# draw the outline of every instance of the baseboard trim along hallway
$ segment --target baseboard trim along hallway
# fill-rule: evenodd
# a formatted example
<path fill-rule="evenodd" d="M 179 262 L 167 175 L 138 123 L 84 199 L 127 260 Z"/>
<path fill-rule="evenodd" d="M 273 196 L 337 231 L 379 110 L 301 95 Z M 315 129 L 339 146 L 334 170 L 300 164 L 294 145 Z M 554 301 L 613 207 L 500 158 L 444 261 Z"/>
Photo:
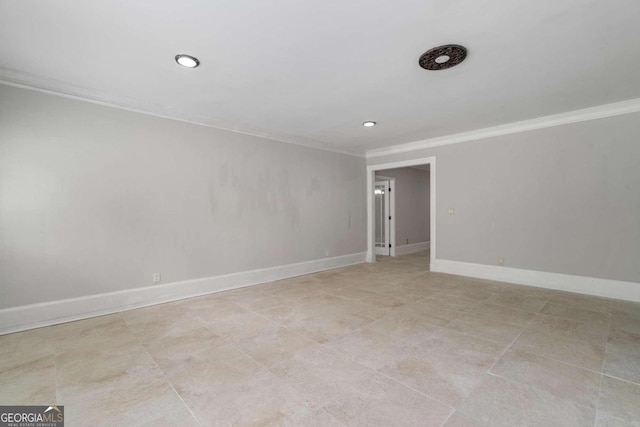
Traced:
<path fill-rule="evenodd" d="M 405 255 L 425 251 L 430 249 L 430 241 L 426 241 L 424 242 L 415 243 L 411 244 L 408 244 L 396 246 L 395 251 L 395 256 Z"/>
<path fill-rule="evenodd" d="M 613 280 L 572 275 L 539 271 L 455 261 L 440 259 L 436 259 L 431 266 L 431 271 L 511 283 L 591 295 L 609 298 L 640 302 L 640 283 Z"/>
<path fill-rule="evenodd" d="M 365 252 L 285 265 L 177 282 L 137 288 L 115 292 L 80 297 L 9 308 L 0 309 L 0 335 L 73 321 L 199 296 L 229 290 L 250 286 L 356 264 L 364 262 Z"/>

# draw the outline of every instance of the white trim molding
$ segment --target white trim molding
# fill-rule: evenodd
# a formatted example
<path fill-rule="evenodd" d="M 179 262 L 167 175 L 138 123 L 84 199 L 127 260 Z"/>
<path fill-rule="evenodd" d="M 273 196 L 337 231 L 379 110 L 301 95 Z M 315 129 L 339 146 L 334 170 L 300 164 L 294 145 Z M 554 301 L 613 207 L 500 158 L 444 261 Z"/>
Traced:
<path fill-rule="evenodd" d="M 424 241 L 426 242 L 421 242 L 410 244 L 401 245 L 396 247 L 396 251 L 395 255 L 398 256 L 410 254 L 425 251 L 430 249 L 430 241 Z"/>
<path fill-rule="evenodd" d="M 148 306 L 240 288 L 347 266 L 364 262 L 364 253 L 356 253 L 347 255 L 236 273 L 145 287 L 36 304 L 0 309 L 0 335 L 104 315 Z"/>
<path fill-rule="evenodd" d="M 325 144 L 318 141 L 276 132 L 268 132 L 244 126 L 240 127 L 227 123 L 219 123 L 209 122 L 201 116 L 192 116 L 180 111 L 167 111 L 152 104 L 127 98 L 114 98 L 98 93 L 92 93 L 69 84 L 51 80 L 43 80 L 23 73 L 19 73 L 0 67 L 0 84 L 38 92 L 74 100 L 151 116 L 229 132 L 251 136 L 269 140 L 301 146 L 314 149 L 357 157 L 365 157 L 364 153 L 343 149 Z"/>
<path fill-rule="evenodd" d="M 640 98 L 583 109 L 516 122 L 454 134 L 376 149 L 366 151 L 366 158 L 372 158 L 442 146 L 528 131 L 614 116 L 632 113 L 640 112 Z"/>
<path fill-rule="evenodd" d="M 435 260 L 436 252 L 436 166 L 436 157 L 433 156 L 429 157 L 408 160 L 367 166 L 367 173 L 366 177 L 367 189 L 367 244 L 366 261 L 371 263 L 375 261 L 375 235 L 374 212 L 375 210 L 373 194 L 377 171 L 427 164 L 430 166 L 430 261 L 432 265 Z M 392 253 L 393 256 L 398 253 Z"/>
<path fill-rule="evenodd" d="M 480 264 L 440 259 L 431 263 L 431 271 L 511 283 L 591 295 L 602 297 L 640 302 L 640 283 L 629 282 L 556 273 Z"/>

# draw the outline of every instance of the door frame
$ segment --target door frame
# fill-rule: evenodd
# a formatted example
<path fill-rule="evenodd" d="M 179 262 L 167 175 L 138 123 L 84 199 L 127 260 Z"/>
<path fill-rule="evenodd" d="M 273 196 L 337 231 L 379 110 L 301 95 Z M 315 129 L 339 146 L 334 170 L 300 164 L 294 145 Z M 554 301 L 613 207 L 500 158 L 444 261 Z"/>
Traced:
<path fill-rule="evenodd" d="M 375 226 L 374 221 L 375 207 L 373 193 L 376 179 L 375 175 L 376 171 L 382 171 L 386 169 L 390 169 L 430 164 L 430 264 L 432 269 L 435 265 L 436 255 L 436 156 L 430 156 L 430 157 L 372 165 L 367 165 L 367 191 L 367 242 L 366 261 L 370 263 L 376 262 L 375 255 Z M 392 243 L 393 255 L 395 257 L 395 245 Z M 395 205 L 392 217 L 395 219 Z M 395 238 L 395 230 L 393 230 L 393 235 Z"/>
<path fill-rule="evenodd" d="M 391 246 L 389 253 L 389 256 L 394 257 L 396 256 L 396 246 L 395 242 L 396 230 L 396 208 L 395 204 L 396 186 L 396 178 L 379 175 L 374 174 L 374 188 L 376 181 L 389 181 L 389 186 L 390 190 L 389 195 L 389 216 L 391 216 L 391 220 L 389 222 L 389 242 Z M 374 220 L 375 222 L 375 211 L 374 209 Z M 375 251 L 375 242 L 374 240 L 374 253 Z M 375 233 L 373 238 L 375 240 Z M 374 225 L 375 228 L 375 223 L 374 221 Z"/>

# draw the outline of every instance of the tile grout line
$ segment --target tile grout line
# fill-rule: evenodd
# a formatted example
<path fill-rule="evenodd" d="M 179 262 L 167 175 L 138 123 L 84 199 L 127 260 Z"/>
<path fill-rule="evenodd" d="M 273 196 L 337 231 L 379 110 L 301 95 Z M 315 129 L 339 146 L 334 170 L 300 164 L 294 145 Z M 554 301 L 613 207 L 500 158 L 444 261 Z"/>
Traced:
<path fill-rule="evenodd" d="M 215 331 L 210 328 L 208 324 L 198 317 L 190 315 L 189 310 L 185 310 L 185 314 L 190 317 L 207 330 L 215 335 L 224 342 L 223 346 L 228 345 L 247 357 L 270 374 L 273 375 L 280 380 L 281 379 L 274 375 L 267 366 L 259 362 L 236 346 L 232 341 L 218 335 Z M 186 407 L 199 425 L 204 425 L 187 404 L 182 397 L 177 391 L 162 369 L 158 366 L 158 368 L 175 393 L 176 393 L 182 402 Z M 233 301 L 224 300 L 225 302 L 236 306 L 241 310 L 256 314 L 270 323 L 272 323 L 280 327 L 285 327 L 280 324 L 262 315 L 247 307 L 245 307 Z M 143 346 L 153 361 L 157 364 L 155 360 L 144 346 Z M 288 386 L 293 387 L 287 383 Z"/>
<path fill-rule="evenodd" d="M 363 365 L 359 362 L 342 353 L 332 350 L 340 356 L 344 357 L 349 360 L 363 367 L 368 370 L 372 371 L 373 373 L 378 374 L 387 379 L 397 384 L 423 396 L 440 404 L 445 406 L 450 409 L 454 412 L 456 408 L 431 396 L 412 387 L 404 383 L 381 372 L 367 366 Z"/>
<path fill-rule="evenodd" d="M 630 384 L 640 387 L 640 383 L 635 382 L 627 379 L 621 378 L 616 376 L 603 373 L 603 377 L 607 377 L 621 381 Z"/>
<path fill-rule="evenodd" d="M 258 361 L 249 354 L 244 351 L 235 344 L 233 343 L 229 343 L 232 347 L 250 359 L 255 363 L 264 369 L 267 373 L 275 378 L 298 393 L 303 396 L 314 404 L 313 399 L 304 392 L 300 391 L 300 390 L 281 378 L 271 371 L 271 366 L 268 366 Z M 346 427 L 346 425 L 339 420 L 335 416 L 325 409 L 324 405 L 318 405 L 318 408 L 323 410 L 333 418 L 341 425 Z"/>
<path fill-rule="evenodd" d="M 601 391 L 602 393 L 602 386 L 604 375 L 601 374 L 599 383 L 598 388 L 598 395 L 595 403 L 594 414 L 593 426 L 595 427 L 597 422 L 599 410 Z"/>
<path fill-rule="evenodd" d="M 277 322 L 273 321 L 273 322 L 299 336 L 310 340 L 319 345 L 323 351 L 339 356 L 351 361 L 361 367 L 376 374 L 378 374 L 400 385 L 447 407 L 455 411 L 454 407 L 428 395 L 407 385 L 376 370 L 365 365 L 343 353 L 326 346 L 326 343 L 319 342 L 312 338 L 300 333 L 297 331 L 289 328 Z M 361 329 L 358 328 L 340 337 L 342 338 Z M 370 325 L 385 317 L 386 315 L 367 324 Z M 256 314 L 260 315 L 260 313 L 253 312 Z"/>
<path fill-rule="evenodd" d="M 502 359 L 504 356 L 509 350 L 526 329 L 527 329 L 536 317 L 533 317 L 522 329 L 511 342 L 502 353 L 499 357 L 497 357 L 493 364 L 491 366 L 486 372 L 490 374 L 492 369 L 493 369 L 500 359 Z"/>
<path fill-rule="evenodd" d="M 194 419 L 200 426 L 204 425 L 200 419 L 196 415 L 188 404 L 184 400 L 182 396 L 177 391 L 172 383 L 161 368 L 148 350 L 144 344 L 139 344 L 141 348 L 143 348 L 145 352 L 153 362 L 156 367 L 173 392 L 188 410 Z M 129 327 L 127 324 L 127 330 Z"/>
<path fill-rule="evenodd" d="M 610 375 L 607 375 L 602 372 L 594 371 L 594 370 L 572 364 L 565 361 L 542 355 L 528 351 L 523 352 L 528 353 L 544 359 L 550 360 L 570 367 L 582 370 L 596 374 L 599 376 L 598 396 L 596 400 L 594 410 L 594 425 L 596 421 L 598 403 L 599 403 L 600 394 L 603 377 L 606 376 L 614 378 L 619 379 Z M 492 376 L 498 377 L 510 382 L 514 382 L 513 380 L 504 377 L 498 374 L 488 371 L 487 373 Z M 609 312 L 609 320 L 608 327 L 610 327 L 611 318 L 611 314 Z M 546 317 L 556 317 L 542 314 L 543 313 L 537 313 L 540 315 Z M 627 380 L 622 379 L 620 380 L 634 384 L 636 384 L 632 382 Z M 590 408 L 581 404 L 577 404 L 588 409 Z M 604 358 L 602 364 L 604 366 Z M 520 383 L 519 381 L 515 381 L 516 383 Z M 530 323 L 534 321 L 533 318 Z M 525 331 L 523 330 L 521 333 Z"/>
<path fill-rule="evenodd" d="M 532 317 L 528 322 L 516 336 L 506 348 L 496 359 L 489 369 L 486 371 L 486 375 L 495 376 L 500 377 L 493 374 L 491 371 L 494 367 L 504 356 L 509 350 L 521 335 L 529 326 L 537 316 Z M 474 390 L 478 388 L 482 383 L 482 379 L 479 384 L 474 387 Z M 461 407 L 467 398 L 465 398 L 458 407 Z"/>
<path fill-rule="evenodd" d="M 446 424 L 451 418 L 458 410 L 456 409 L 454 409 L 445 419 L 440 425 L 440 427 L 442 427 L 446 425 Z"/>
<path fill-rule="evenodd" d="M 487 372 L 487 376 L 488 375 L 495 377 L 500 378 L 508 382 L 518 384 L 523 384 L 524 386 L 528 386 L 527 382 L 517 381 L 513 380 L 502 376 L 492 372 L 491 371 L 494 367 L 504 356 L 509 350 L 528 326 L 535 320 L 537 316 L 532 318 L 529 322 L 520 332 L 498 359 L 492 365 Z M 551 358 L 533 353 L 528 352 L 524 351 L 527 353 L 533 354 L 544 359 L 551 360 L 576 368 L 585 370 L 599 375 L 600 379 L 600 386 L 602 382 L 602 373 L 597 372 L 593 371 L 573 365 Z M 596 419 L 597 405 L 597 401 L 594 410 L 594 424 Z M 589 407 L 581 404 L 580 402 L 575 404 L 584 408 L 589 409 Z M 599 400 L 599 394 L 598 397 Z"/>
<path fill-rule="evenodd" d="M 263 314 L 259 312 L 252 309 L 247 309 L 250 311 L 266 320 L 286 329 L 295 334 L 301 337 L 311 340 L 316 343 L 322 346 L 325 344 L 318 341 L 313 338 L 303 334 L 295 330 L 284 324 L 272 319 L 267 317 Z M 373 319 L 368 323 L 363 326 L 368 326 L 373 324 L 381 320 L 386 318 L 392 310 L 388 311 L 390 312 L 386 312 L 379 318 Z M 350 331 L 343 335 L 338 338 L 344 337 L 361 330 L 362 326 Z"/>
<path fill-rule="evenodd" d="M 625 381 L 634 384 L 639 384 L 632 381 L 616 377 L 612 375 L 605 374 L 601 371 L 596 371 L 592 369 L 577 365 L 571 363 L 563 360 L 529 351 L 521 350 L 527 353 L 531 354 L 569 366 L 580 369 L 600 375 L 600 374 Z M 555 316 L 551 316 L 540 313 L 535 313 L 538 315 L 549 318 L 554 318 L 564 320 L 574 321 L 580 323 L 587 323 Z M 535 319 L 534 317 L 530 323 Z M 497 374 L 493 376 L 498 376 Z"/>
<path fill-rule="evenodd" d="M 612 316 L 611 309 L 609 313 L 608 318 L 607 333 L 604 342 L 604 355 L 603 360 L 601 366 L 601 372 L 604 373 L 605 362 L 606 360 L 607 350 L 610 334 L 611 336 Z"/>
<path fill-rule="evenodd" d="M 605 375 L 601 372 L 581 366 L 576 365 L 565 361 L 544 355 L 525 350 L 518 350 L 544 359 L 550 360 L 573 368 L 582 370 L 599 375 Z M 494 376 L 499 376 L 498 374 Z M 610 376 L 609 374 L 605 376 Z"/>
<path fill-rule="evenodd" d="M 314 295 L 311 295 L 299 298 L 295 301 L 296 303 L 300 301 L 313 298 L 324 295 L 342 299 L 348 301 L 352 301 L 368 305 L 368 306 L 375 307 L 371 304 L 366 303 L 362 300 L 356 300 L 334 295 L 325 290 L 317 290 L 318 293 Z M 239 306 L 252 312 L 259 313 L 252 307 L 243 305 L 235 301 L 231 300 L 225 300 Z M 263 310 L 269 310 L 280 307 L 289 305 L 292 303 L 288 301 L 264 308 Z M 269 282 L 250 286 L 247 288 L 262 286 L 267 286 L 274 283 L 279 282 L 277 281 Z M 382 294 L 373 291 L 368 291 L 373 293 L 378 296 L 389 296 Z M 339 290 L 345 288 L 350 285 L 345 285 L 333 290 Z M 267 296 L 277 296 L 277 294 L 268 294 Z M 232 292 L 237 290 L 235 289 L 223 292 Z M 358 287 L 357 289 L 362 290 L 364 289 Z M 245 288 L 240 288 L 239 290 Z M 311 275 L 315 273 L 311 273 Z"/>
<path fill-rule="evenodd" d="M 318 341 L 313 338 L 308 336 L 301 333 L 296 330 L 289 327 L 288 326 L 276 321 L 265 316 L 259 312 L 252 310 L 250 311 L 266 320 L 275 324 L 291 332 L 300 337 L 310 340 L 324 348 L 324 343 Z M 377 319 L 372 320 L 367 326 L 371 325 L 387 317 L 387 313 L 381 317 Z M 340 338 L 345 337 L 358 331 L 362 328 L 359 327 L 339 337 Z"/>
<path fill-rule="evenodd" d="M 453 323 L 465 320 L 460 317 L 456 317 L 456 318 L 449 321 L 443 325 L 435 325 L 461 334 L 471 338 L 487 342 L 492 344 L 501 346 L 504 345 L 504 342 L 493 341 L 493 339 L 480 336 L 473 334 L 469 332 L 461 331 L 450 327 Z M 466 312 L 461 312 L 462 315 L 470 314 L 472 312 L 470 311 Z M 523 328 L 527 327 L 530 321 L 530 320 L 525 324 L 524 324 Z M 516 326 L 520 326 L 519 325 L 512 323 L 509 324 Z M 473 309 L 478 308 L 477 306 Z"/>
<path fill-rule="evenodd" d="M 324 349 L 322 344 L 314 339 L 298 332 L 276 321 L 265 316 L 261 313 L 250 308 L 242 306 L 231 301 L 227 301 L 260 317 L 266 321 L 286 330 L 300 337 L 310 341 Z M 265 369 L 268 373 L 303 395 L 310 400 L 312 399 L 306 395 L 308 394 L 302 392 L 292 385 L 280 378 L 271 371 L 271 367 L 258 361 L 250 355 L 241 349 L 234 343 L 222 337 L 220 337 L 225 343 L 225 345 L 229 345 L 252 360 L 252 361 Z M 209 328 L 209 325 L 197 318 L 195 319 L 208 330 L 214 333 L 216 332 Z M 331 416 L 338 421 L 341 425 L 346 426 L 344 424 L 329 412 L 326 412 Z M 321 408 L 324 410 L 324 406 L 318 406 Z"/>
<path fill-rule="evenodd" d="M 197 424 L 202 426 L 203 424 L 199 418 L 195 414 L 191 408 L 184 400 L 182 396 L 177 391 L 174 386 L 165 373 L 151 354 L 147 348 L 143 343 L 139 343 L 140 346 L 145 352 L 153 362 L 164 379 L 178 398 L 183 404 L 187 409 Z M 127 322 L 126 318 L 119 313 L 121 319 L 129 332 L 134 336 L 137 336 L 131 329 L 131 325 Z"/>
<path fill-rule="evenodd" d="M 613 308 L 611 305 L 608 318 L 608 330 L 607 335 L 605 339 L 605 348 L 603 360 L 601 366 L 601 371 L 600 380 L 598 388 L 598 395 L 595 404 L 594 417 L 593 426 L 595 427 L 597 422 L 599 411 L 600 403 L 600 399 L 602 392 L 602 385 L 604 378 L 604 367 L 606 359 L 607 351 L 607 347 L 609 339 L 611 332 L 611 324 L 612 312 Z"/>
<path fill-rule="evenodd" d="M 414 388 L 406 384 L 401 381 L 387 375 L 375 369 L 363 364 L 359 361 L 346 354 L 325 345 L 321 343 L 323 350 L 333 354 L 351 361 L 364 368 L 389 380 L 417 393 L 426 397 L 451 409 L 455 411 L 454 407 L 432 396 Z"/>
<path fill-rule="evenodd" d="M 547 356 L 524 350 L 518 350 L 530 354 L 568 366 L 595 374 L 604 376 L 618 380 L 626 382 L 631 384 L 640 386 L 640 383 L 639 383 L 602 372 L 597 371 L 570 363 L 562 360 Z M 491 375 L 496 376 L 502 378 L 504 378 L 496 374 L 490 373 Z"/>
<path fill-rule="evenodd" d="M 55 345 L 54 347 L 52 343 L 52 350 L 54 362 L 54 372 L 55 390 L 56 396 L 55 400 L 56 404 L 61 405 L 60 400 L 61 397 L 60 394 L 58 376 L 58 358 L 55 349 Z"/>

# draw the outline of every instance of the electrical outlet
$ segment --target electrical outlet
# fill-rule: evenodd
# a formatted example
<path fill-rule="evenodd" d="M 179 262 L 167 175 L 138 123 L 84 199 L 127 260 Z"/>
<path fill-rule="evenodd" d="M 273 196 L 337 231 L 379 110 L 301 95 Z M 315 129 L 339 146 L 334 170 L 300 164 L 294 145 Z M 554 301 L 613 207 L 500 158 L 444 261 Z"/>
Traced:
<path fill-rule="evenodd" d="M 160 283 L 161 281 L 161 274 L 159 273 L 154 273 L 153 276 L 153 283 Z"/>
<path fill-rule="evenodd" d="M 454 215 L 454 210 L 453 208 L 449 208 L 448 210 L 448 214 L 450 215 Z"/>
<path fill-rule="evenodd" d="M 330 253 L 331 252 L 327 249 L 325 252 L 325 256 L 327 256 L 328 257 Z"/>
<path fill-rule="evenodd" d="M 498 265 L 504 265 L 505 261 L 504 257 L 499 257 L 498 260 Z"/>

